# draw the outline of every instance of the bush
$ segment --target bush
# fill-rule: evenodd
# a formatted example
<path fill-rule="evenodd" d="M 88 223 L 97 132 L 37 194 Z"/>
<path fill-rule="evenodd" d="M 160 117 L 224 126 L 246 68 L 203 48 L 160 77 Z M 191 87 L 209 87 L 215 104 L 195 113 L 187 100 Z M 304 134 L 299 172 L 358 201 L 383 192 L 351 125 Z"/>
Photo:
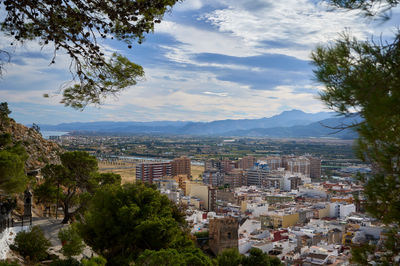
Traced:
<path fill-rule="evenodd" d="M 47 250 L 50 246 L 49 240 L 45 237 L 43 232 L 41 228 L 37 226 L 32 227 L 30 232 L 22 231 L 17 234 L 15 238 L 15 243 L 10 247 L 14 250 L 20 253 L 24 258 L 28 257 L 29 261 L 36 262 L 45 259 L 48 255 Z"/>
<path fill-rule="evenodd" d="M 19 264 L 15 261 L 11 262 L 7 261 L 0 261 L 0 266 L 20 266 L 20 264 Z"/>
<path fill-rule="evenodd" d="M 83 259 L 82 261 L 82 265 L 85 266 L 105 266 L 107 262 L 108 261 L 104 258 L 100 256 L 96 257 L 93 257 L 88 260 L 87 259 Z"/>
<path fill-rule="evenodd" d="M 65 260 L 60 260 L 58 259 L 53 261 L 50 265 L 51 266 L 80 266 L 82 265 L 78 260 L 71 258 L 69 258 Z"/>
<path fill-rule="evenodd" d="M 63 255 L 69 258 L 73 256 L 81 254 L 85 245 L 83 243 L 82 239 L 75 228 L 71 226 L 71 227 L 64 229 L 60 230 L 58 234 L 58 236 L 62 244 L 62 251 Z"/>

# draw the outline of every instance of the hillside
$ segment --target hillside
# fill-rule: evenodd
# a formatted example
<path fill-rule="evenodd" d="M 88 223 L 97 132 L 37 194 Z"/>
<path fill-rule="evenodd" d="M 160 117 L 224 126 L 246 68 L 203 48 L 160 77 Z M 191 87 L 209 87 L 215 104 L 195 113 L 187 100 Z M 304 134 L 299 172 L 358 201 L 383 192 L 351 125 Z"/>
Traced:
<path fill-rule="evenodd" d="M 26 150 L 29 156 L 25 164 L 26 171 L 31 171 L 40 168 L 44 166 L 48 163 L 59 163 L 59 154 L 62 150 L 56 143 L 46 140 L 38 132 L 33 129 L 17 123 L 11 118 L 9 125 L 2 129 L 0 127 L 0 134 L 5 133 L 11 134 L 13 143 L 19 142 L 20 141 Z"/>
<path fill-rule="evenodd" d="M 289 127 L 260 128 L 256 128 L 248 130 L 240 130 L 228 132 L 223 135 L 230 136 L 245 136 L 260 137 L 283 138 L 327 138 L 350 139 L 354 139 L 357 137 L 357 133 L 351 129 L 339 130 L 333 128 L 338 126 L 342 124 L 350 124 L 354 121 L 356 123 L 360 121 L 359 117 L 354 118 L 351 120 L 345 118 L 339 117 L 341 118 L 334 118 L 326 119 L 306 125 L 300 125 Z"/>

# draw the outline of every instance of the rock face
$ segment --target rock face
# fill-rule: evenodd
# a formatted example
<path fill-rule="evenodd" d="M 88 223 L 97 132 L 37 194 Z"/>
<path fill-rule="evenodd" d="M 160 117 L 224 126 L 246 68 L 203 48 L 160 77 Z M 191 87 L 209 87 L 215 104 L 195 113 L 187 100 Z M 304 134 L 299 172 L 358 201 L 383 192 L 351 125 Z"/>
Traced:
<path fill-rule="evenodd" d="M 42 137 L 40 133 L 33 129 L 17 123 L 12 119 L 10 119 L 10 123 L 6 127 L 1 130 L 0 127 L 0 133 L 7 133 L 11 134 L 14 143 L 20 141 L 25 148 L 29 156 L 25 164 L 25 168 L 27 172 L 29 172 L 43 167 L 47 164 L 51 163 L 56 164 L 60 163 L 59 155 L 62 151 L 61 147 L 57 144 L 53 142 L 46 140 Z"/>

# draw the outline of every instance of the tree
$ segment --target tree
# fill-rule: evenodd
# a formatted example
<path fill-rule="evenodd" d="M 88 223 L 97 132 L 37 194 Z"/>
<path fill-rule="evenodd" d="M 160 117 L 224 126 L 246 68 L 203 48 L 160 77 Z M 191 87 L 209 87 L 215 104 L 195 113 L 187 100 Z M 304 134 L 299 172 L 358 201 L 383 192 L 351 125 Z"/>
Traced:
<path fill-rule="evenodd" d="M 24 257 L 29 257 L 29 260 L 33 262 L 37 262 L 44 259 L 48 256 L 47 250 L 50 246 L 50 242 L 46 238 L 41 228 L 37 226 L 33 226 L 30 232 L 22 231 L 17 234 L 15 238 L 15 243 L 11 247 L 12 249 L 17 251 Z"/>
<path fill-rule="evenodd" d="M 360 41 L 345 35 L 333 45 L 326 47 L 319 47 L 312 53 L 312 58 L 316 67 L 315 74 L 318 81 L 325 85 L 325 89 L 321 93 L 321 98 L 329 108 L 345 116 L 351 116 L 357 113 L 363 118 L 363 122 L 338 126 L 343 128 L 352 126 L 358 133 L 357 154 L 359 158 L 373 165 L 373 173 L 371 178 L 360 177 L 364 187 L 365 207 L 368 212 L 388 226 L 389 230 L 383 244 L 378 246 L 370 245 L 353 248 L 353 261 L 360 264 L 365 263 L 365 258 L 379 264 L 396 264 L 395 258 L 399 255 L 400 237 L 399 238 L 400 223 L 400 115 L 400 33 L 398 31 L 391 42 Z M 348 0 L 339 1 L 331 0 L 335 4 L 343 8 L 356 9 L 361 9 L 369 15 L 373 15 L 374 6 L 378 4 L 386 5 L 389 7 L 397 5 L 400 1 Z"/>
<path fill-rule="evenodd" d="M 40 134 L 40 129 L 39 125 L 38 125 L 34 123 L 33 123 L 31 128 L 35 131 Z"/>
<path fill-rule="evenodd" d="M 162 0 L 142 1 L 138 0 L 116 1 L 107 0 L 101 1 L 78 0 L 68 1 L 59 0 L 53 1 L 44 1 L 26 0 L 22 1 L 0 0 L 0 4 L 4 9 L 5 14 L 1 29 L 7 34 L 14 37 L 14 42 L 21 43 L 28 40 L 37 41 L 42 47 L 53 44 L 54 55 L 50 62 L 55 64 L 56 56 L 60 49 L 65 51 L 72 60 L 70 68 L 73 77 L 78 83 L 64 89 L 62 104 L 76 108 L 83 108 L 89 103 L 98 104 L 104 96 L 116 93 L 129 86 L 136 84 L 137 79 L 144 75 L 143 69 L 120 54 L 107 55 L 101 45 L 100 39 L 115 39 L 125 42 L 128 48 L 132 48 L 132 41 L 140 43 L 144 40 L 144 35 L 154 30 L 155 23 L 160 23 L 164 13 L 169 10 L 179 0 Z"/>
<path fill-rule="evenodd" d="M 239 266 L 241 263 L 243 257 L 236 248 L 232 248 L 230 249 L 226 249 L 217 257 L 218 265 L 221 266 Z"/>
<path fill-rule="evenodd" d="M 362 10 L 366 16 L 374 16 L 378 14 L 383 14 L 381 13 L 385 12 L 398 5 L 400 2 L 399 0 L 327 0 L 327 1 L 336 6 L 342 8 L 354 10 Z"/>
<path fill-rule="evenodd" d="M 62 248 L 61 250 L 64 256 L 70 258 L 77 255 L 81 254 L 85 246 L 82 239 L 74 226 L 70 226 L 70 227 L 63 229 L 59 231 L 58 236 L 62 244 Z"/>
<path fill-rule="evenodd" d="M 81 261 L 83 266 L 105 266 L 107 262 L 103 257 L 99 256 L 97 257 L 93 257 L 89 259 L 82 259 L 82 261 Z"/>
<path fill-rule="evenodd" d="M 40 184 L 35 190 L 35 195 L 40 202 L 50 203 L 55 202 L 59 203 L 63 210 L 64 216 L 62 223 L 66 223 L 84 207 L 87 201 L 86 192 L 92 189 L 92 177 L 97 171 L 97 159 L 86 152 L 78 151 L 66 152 L 60 156 L 61 161 L 61 165 L 48 165 L 41 170 L 44 178 L 44 183 Z M 73 207 L 74 211 L 70 211 Z"/>
<path fill-rule="evenodd" d="M 242 265 L 245 266 L 262 266 L 266 265 L 271 266 L 278 266 L 282 265 L 280 260 L 278 258 L 269 256 L 261 250 L 256 248 L 251 248 L 249 252 L 250 253 L 248 257 L 243 257 L 242 260 Z"/>
<path fill-rule="evenodd" d="M 172 266 L 183 266 L 188 265 L 199 266 L 203 266 L 212 265 L 211 259 L 198 248 L 191 247 L 182 250 L 172 249 L 162 249 L 158 251 L 148 249 L 143 252 L 136 261 L 135 263 L 142 266 L 149 265 Z"/>
<path fill-rule="evenodd" d="M 93 181 L 96 183 L 93 185 L 99 187 L 97 186 L 112 185 L 121 185 L 121 181 L 122 181 L 121 177 L 119 174 L 111 173 L 98 173 L 93 177 Z"/>
<path fill-rule="evenodd" d="M 11 114 L 11 112 L 8 107 L 8 103 L 6 102 L 1 102 L 0 105 L 0 114 L 1 118 L 6 117 L 8 118 L 9 114 Z"/>
<path fill-rule="evenodd" d="M 0 189 L 7 193 L 11 194 L 20 192 L 24 192 L 28 179 L 24 171 L 24 164 L 25 160 L 22 159 L 19 155 L 6 150 L 0 150 Z"/>
<path fill-rule="evenodd" d="M 28 156 L 23 146 L 19 143 L 13 144 L 11 136 L 8 132 L 0 135 L 0 189 L 7 193 L 11 194 L 21 192 L 25 190 L 28 179 L 25 173 L 24 168 L 25 162 Z"/>
<path fill-rule="evenodd" d="M 175 249 L 184 250 L 194 248 L 194 244 L 188 237 L 184 230 L 185 222 L 182 214 L 178 211 L 176 206 L 166 197 L 153 188 L 140 183 L 138 184 L 127 184 L 123 186 L 106 186 L 102 187 L 96 191 L 86 211 L 78 225 L 78 229 L 86 244 L 90 246 L 95 252 L 106 258 L 108 263 L 112 265 L 125 265 L 134 261 L 146 250 L 151 250 L 158 251 L 162 249 Z M 163 253 L 157 254 L 150 253 L 156 258 L 163 255 Z"/>
<path fill-rule="evenodd" d="M 6 102 L 1 102 L 0 105 L 0 129 L 5 128 L 3 127 L 8 126 L 9 122 L 9 117 L 8 117 L 11 112 L 8 107 L 8 103 Z M 1 64 L 0 66 L 1 68 Z"/>

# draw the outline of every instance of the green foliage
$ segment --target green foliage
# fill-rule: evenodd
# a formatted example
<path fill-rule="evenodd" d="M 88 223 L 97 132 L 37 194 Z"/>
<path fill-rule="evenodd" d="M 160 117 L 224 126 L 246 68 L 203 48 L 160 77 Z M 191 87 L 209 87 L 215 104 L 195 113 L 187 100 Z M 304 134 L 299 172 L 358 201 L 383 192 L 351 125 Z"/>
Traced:
<path fill-rule="evenodd" d="M 15 146 L 0 151 L 0 189 L 7 193 L 16 193 L 24 191 L 28 180 L 24 170 L 24 165 L 26 158 L 26 154 L 24 149 L 20 146 Z"/>
<path fill-rule="evenodd" d="M 16 193 L 22 192 L 25 190 L 28 179 L 25 173 L 25 162 L 28 156 L 24 147 L 19 142 L 15 144 L 13 142 L 11 133 L 2 133 L 0 136 L 0 188 L 3 192 L 11 194 Z M 0 129 L 4 124 L 6 119 L 8 124 L 8 116 L 11 112 L 8 108 L 7 102 L 2 102 L 4 103 L 0 103 Z"/>
<path fill-rule="evenodd" d="M 0 21 L 2 31 L 14 38 L 16 42 L 22 43 L 27 40 L 33 40 L 44 46 L 54 44 L 54 56 L 51 63 L 55 63 L 57 52 L 61 49 L 69 55 L 72 61 L 70 69 L 74 80 L 79 80 L 78 84 L 64 90 L 62 103 L 75 108 L 82 108 L 89 103 L 99 104 L 103 97 L 114 94 L 127 87 L 136 84 L 137 78 L 144 75 L 142 67 L 130 62 L 127 58 L 117 54 L 107 56 L 98 42 L 98 38 L 106 38 L 122 40 L 127 44 L 128 48 L 132 48 L 132 41 L 137 40 L 140 44 L 144 39 L 144 35 L 154 30 L 155 23 L 160 23 L 164 13 L 169 10 L 179 0 L 164 0 L 144 1 L 140 0 L 116 1 L 107 0 L 96 2 L 83 0 L 71 1 L 36 1 L 30 0 L 20 1 L 0 0 L 1 5 L 5 14 L 3 21 Z M 0 74 L 2 69 L 2 64 L 0 64 Z"/>
<path fill-rule="evenodd" d="M 204 238 L 209 237 L 209 232 L 207 231 L 203 231 L 205 232 L 198 232 L 194 233 L 194 236 L 197 238 Z"/>
<path fill-rule="evenodd" d="M 122 181 L 121 177 L 119 174 L 111 173 L 99 173 L 94 175 L 93 180 L 95 184 L 94 184 L 95 186 L 108 185 L 121 185 L 121 181 Z"/>
<path fill-rule="evenodd" d="M 400 254 L 398 236 L 400 221 L 400 148 L 400 32 L 396 32 L 392 42 L 360 41 L 345 35 L 333 45 L 328 47 L 319 47 L 312 53 L 312 58 L 317 68 L 314 72 L 318 81 L 324 84 L 326 88 L 321 94 L 321 98 L 327 106 L 345 116 L 351 116 L 353 112 L 358 112 L 363 119 L 361 123 L 349 125 L 341 125 L 340 127 L 354 127 L 359 135 L 356 152 L 358 157 L 364 161 L 372 164 L 374 174 L 368 178 L 361 176 L 360 180 L 364 185 L 365 209 L 372 215 L 387 225 L 391 232 L 380 246 L 365 245 L 352 248 L 353 263 L 364 265 L 368 262 L 380 265 L 393 265 L 395 257 Z M 397 5 L 400 1 L 382 0 L 331 0 L 335 5 L 350 9 L 361 9 L 368 15 L 375 15 L 374 10 L 381 3 L 386 10 Z"/>
<path fill-rule="evenodd" d="M 66 223 L 85 206 L 88 198 L 85 191 L 90 191 L 93 187 L 92 177 L 97 171 L 97 159 L 86 152 L 78 151 L 66 152 L 60 156 L 62 165 L 48 165 L 41 170 L 45 181 L 35 189 L 35 195 L 40 202 L 47 203 L 53 203 L 58 201 L 64 212 L 64 216 L 63 223 Z M 75 212 L 70 212 L 70 207 L 75 207 Z"/>
<path fill-rule="evenodd" d="M 99 65 L 86 65 L 78 72 L 78 76 L 81 82 L 65 89 L 63 93 L 63 100 L 60 102 L 77 109 L 82 109 L 89 103 L 100 104 L 102 97 L 105 97 L 109 95 L 114 95 L 126 87 L 136 85 L 138 77 L 139 78 L 145 75 L 142 67 L 129 61 L 127 58 L 115 53 L 111 57 L 107 62 L 99 62 Z"/>
<path fill-rule="evenodd" d="M 387 224 L 394 223 L 400 224 L 399 208 L 400 204 L 400 176 L 400 120 L 400 33 L 398 33 L 393 43 L 379 45 L 368 42 L 360 42 L 347 36 L 343 40 L 339 40 L 334 46 L 325 48 L 320 47 L 313 54 L 313 59 L 317 68 L 315 72 L 318 80 L 325 84 L 326 88 L 321 94 L 322 100 L 332 109 L 346 115 L 353 110 L 358 110 L 364 122 L 354 126 L 359 134 L 357 149 L 357 154 L 360 159 L 373 165 L 376 174 L 370 179 L 362 179 L 365 185 L 366 209 L 367 211 Z"/>
<path fill-rule="evenodd" d="M 39 125 L 38 125 L 34 123 L 33 123 L 31 128 L 38 133 L 40 133 L 40 129 Z"/>
<path fill-rule="evenodd" d="M 85 246 L 82 240 L 82 239 L 74 226 L 70 226 L 69 228 L 63 229 L 59 231 L 58 236 L 62 244 L 62 248 L 61 250 L 64 256 L 70 258 L 71 256 L 75 256 L 81 254 Z"/>
<path fill-rule="evenodd" d="M 39 226 L 33 226 L 29 232 L 23 231 L 19 232 L 16 236 L 14 245 L 11 246 L 12 249 L 18 251 L 24 258 L 28 257 L 29 261 L 36 262 L 45 259 L 48 255 L 47 250 L 50 246 L 50 242 L 46 238 L 42 230 Z"/>
<path fill-rule="evenodd" d="M 267 254 L 256 248 L 252 248 L 249 252 L 251 254 L 247 257 L 242 257 L 242 265 L 245 266 L 267 266 L 265 265 L 272 266 L 278 266 L 282 265 L 281 261 L 277 258 L 268 256 Z"/>
<path fill-rule="evenodd" d="M 217 261 L 219 266 L 239 266 L 244 256 L 239 253 L 238 249 L 234 248 L 230 248 L 232 249 L 225 249 L 219 256 L 218 254 Z"/>
<path fill-rule="evenodd" d="M 199 249 L 195 248 L 189 248 L 184 250 L 168 249 L 162 249 L 158 251 L 150 250 L 145 250 L 139 257 L 136 261 L 136 265 L 152 265 L 171 266 L 178 265 L 183 266 L 188 265 L 199 266 L 212 265 L 211 259 L 206 255 Z"/>
<path fill-rule="evenodd" d="M 11 262 L 7 261 L 0 261 L 0 266 L 19 266 L 20 264 L 18 262 L 14 261 Z"/>
<path fill-rule="evenodd" d="M 0 105 L 0 128 L 7 126 L 9 123 L 9 117 L 8 117 L 11 112 L 8 107 L 8 103 L 6 102 L 1 102 Z M 0 66 L 1 68 L 1 64 Z"/>
<path fill-rule="evenodd" d="M 326 0 L 335 6 L 347 9 L 356 10 L 362 10 L 366 16 L 373 16 L 378 14 L 379 13 L 385 12 L 392 8 L 393 7 L 397 6 L 400 2 L 399 0 Z"/>
<path fill-rule="evenodd" d="M 126 264 L 135 260 L 144 250 L 179 249 L 194 247 L 193 243 L 181 229 L 185 225 L 182 215 L 174 204 L 165 196 L 161 195 L 158 191 L 143 184 L 129 184 L 124 186 L 106 186 L 98 189 L 94 195 L 82 220 L 78 225 L 80 233 L 84 240 L 93 250 L 107 259 L 108 263 L 113 265 L 122 264 Z"/>
<path fill-rule="evenodd" d="M 100 256 L 96 256 L 98 257 L 93 257 L 88 260 L 89 259 L 82 259 L 81 263 L 82 263 L 83 266 L 105 266 L 107 262 L 107 260 L 106 259 Z"/>
<path fill-rule="evenodd" d="M 385 241 L 381 245 L 365 244 L 356 246 L 352 246 L 351 253 L 352 255 L 351 262 L 360 265 L 369 265 L 373 262 L 376 262 L 377 265 L 398 265 L 399 261 L 397 257 L 397 260 L 395 254 L 400 254 L 400 227 L 395 227 L 389 231 L 384 233 Z"/>
<path fill-rule="evenodd" d="M 50 266 L 81 266 L 81 263 L 77 260 L 73 258 L 68 258 L 64 260 L 57 259 L 55 260 L 50 263 Z"/>
<path fill-rule="evenodd" d="M 5 133 L 0 135 L 0 148 L 4 148 L 9 147 L 12 143 L 12 138 L 10 133 Z"/>
<path fill-rule="evenodd" d="M 250 249 L 249 256 L 245 256 L 239 253 L 239 251 L 235 248 L 230 249 L 225 249 L 222 253 L 218 255 L 217 260 L 218 265 L 223 266 L 237 266 L 241 265 L 246 266 L 262 266 L 266 265 L 271 266 L 279 266 L 283 265 L 280 260 L 276 257 L 272 257 L 263 252 L 262 250 L 255 248 Z"/>

